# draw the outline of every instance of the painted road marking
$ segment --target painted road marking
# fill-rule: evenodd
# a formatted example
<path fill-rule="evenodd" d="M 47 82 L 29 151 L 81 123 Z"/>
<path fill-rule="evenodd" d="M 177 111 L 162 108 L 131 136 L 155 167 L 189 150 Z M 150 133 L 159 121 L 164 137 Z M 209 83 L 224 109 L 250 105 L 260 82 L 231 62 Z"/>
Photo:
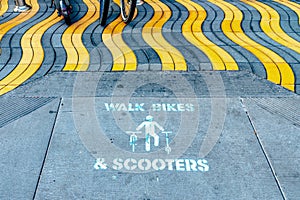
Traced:
<path fill-rule="evenodd" d="M 45 20 L 35 25 L 26 32 L 23 36 L 21 40 L 21 45 L 23 53 L 21 60 L 14 70 L 10 74 L 0 81 L 0 95 L 4 94 L 14 89 L 23 83 L 31 77 L 41 66 L 44 59 L 44 52 L 43 48 L 41 44 L 41 40 L 44 32 L 50 27 L 54 24 L 61 20 L 62 18 L 57 16 L 55 11 L 51 16 Z M 37 2 L 36 4 L 33 6 L 38 6 Z"/>
<path fill-rule="evenodd" d="M 0 16 L 2 16 L 8 9 L 8 0 L 1 0 L 0 9 Z M 0 30 L 1 32 L 1 28 Z"/>
<path fill-rule="evenodd" d="M 88 6 L 88 11 L 85 16 L 73 24 L 69 27 L 67 29 L 64 33 L 62 39 L 63 46 L 65 47 L 67 55 L 67 59 L 66 64 L 63 70 L 66 71 L 86 71 L 89 65 L 90 59 L 89 53 L 82 41 L 82 35 L 88 26 L 94 22 L 99 18 L 99 1 L 95 0 L 84 0 L 84 3 Z"/>
<path fill-rule="evenodd" d="M 261 22 L 260 24 L 263 31 L 271 38 L 282 45 L 295 51 L 300 54 L 300 42 L 292 38 L 287 34 L 283 31 L 280 25 L 280 16 L 277 11 L 272 8 L 269 6 L 260 2 L 256 2 L 241 0 L 251 6 L 252 6 L 257 9 L 260 13 L 262 17 Z"/>
<path fill-rule="evenodd" d="M 33 17 L 37 13 L 39 9 L 39 4 L 38 6 L 37 0 L 33 0 L 28 2 L 29 5 L 32 6 L 32 10 L 31 8 L 28 12 L 21 13 L 16 17 L 11 20 L 8 21 L 2 24 L 0 24 L 0 41 L 1 41 L 4 35 L 10 30 L 20 24 L 28 20 Z M 1 4 L 2 4 L 2 0 L 1 0 Z"/>
<path fill-rule="evenodd" d="M 168 20 L 171 16 L 172 13 L 168 6 L 160 1 L 156 0 L 145 0 L 154 10 L 154 14 L 152 18 L 147 22 L 143 28 L 142 33 L 143 38 L 148 45 L 149 45 L 156 51 L 159 56 L 161 60 L 162 66 L 162 70 L 172 70 L 187 71 L 187 65 L 185 60 L 182 54 L 175 48 L 166 41 L 162 34 L 162 27 Z"/>
<path fill-rule="evenodd" d="M 300 24 L 300 5 L 298 3 L 286 0 L 272 0 L 288 7 L 292 10 L 297 13 L 299 22 L 299 26 Z"/>
<path fill-rule="evenodd" d="M 292 70 L 290 66 L 286 63 L 284 59 L 274 52 L 267 48 L 257 43 L 251 39 L 244 33 L 242 29 L 241 24 L 243 18 L 243 14 L 238 8 L 231 4 L 227 2 L 219 0 L 209 0 L 209 2 L 213 3 L 221 8 L 225 12 L 225 17 L 222 23 L 222 30 L 225 35 L 234 42 L 252 53 L 261 61 L 265 68 L 267 72 L 267 79 L 274 83 L 282 85 L 284 87 L 294 91 L 295 78 Z"/>
<path fill-rule="evenodd" d="M 219 0 L 208 1 L 218 6 L 224 11 L 225 17 L 221 23 L 223 33 L 230 39 L 253 54 L 261 61 L 265 68 L 267 73 L 267 79 L 293 91 L 295 90 L 295 79 L 293 71 L 283 58 L 271 50 L 250 39 L 241 29 L 241 23 L 243 19 L 243 15 L 240 10 L 228 2 Z M 234 59 L 230 54 L 220 47 L 216 45 L 206 37 L 202 31 L 201 27 L 207 16 L 206 10 L 198 3 L 187 0 L 176 0 L 181 4 L 189 11 L 189 16 L 182 26 L 182 33 L 187 40 L 207 55 L 211 62 L 214 70 L 238 70 L 238 66 Z M 146 43 L 157 52 L 162 64 L 162 70 L 187 70 L 187 65 L 185 59 L 179 51 L 167 42 L 162 33 L 163 26 L 171 17 L 172 11 L 167 5 L 160 1 L 156 0 L 147 0 L 146 2 L 154 9 L 154 15 L 144 26 L 142 30 L 142 36 Z M 45 20 L 26 32 L 22 39 L 21 44 L 23 51 L 22 59 L 18 66 L 0 82 L 1 95 L 17 87 L 24 82 L 34 74 L 43 62 L 43 56 L 44 51 L 41 45 L 41 39 L 46 29 L 38 27 L 45 23 L 52 24 Z M 62 35 L 62 39 L 63 45 L 67 53 L 67 61 L 63 71 L 86 71 L 89 66 L 89 53 L 82 40 L 82 36 L 87 27 L 96 21 L 99 17 L 99 2 L 96 0 L 85 0 L 88 10 L 84 17 L 69 27 Z M 137 69 L 137 58 L 133 51 L 126 43 L 123 37 L 125 25 L 119 17 L 107 26 L 104 30 L 102 36 L 103 41 L 113 56 L 113 64 L 112 71 L 129 71 Z M 300 54 L 300 43 L 289 36 L 282 30 L 279 24 L 280 16 L 274 9 L 267 5 L 256 1 L 240 1 L 256 8 L 262 14 L 261 26 L 262 30 L 273 40 L 293 50 Z M 31 10 L 27 12 L 18 14 L 15 18 L 0 24 L 0 40 L 12 29 L 17 26 L 33 17 L 40 9 L 36 0 L 26 2 L 32 6 Z M 294 2 L 282 0 L 274 0 L 277 2 L 286 5 L 300 16 L 300 5 Z M 0 14 L 7 12 L 8 6 L 8 0 L 1 1 Z M 37 53 L 42 56 L 36 57 Z M 116 4 L 120 3 L 116 0 Z"/>
<path fill-rule="evenodd" d="M 110 51 L 113 57 L 113 62 L 112 71 L 132 71 L 137 69 L 137 59 L 135 55 L 123 39 L 122 34 L 123 31 L 126 25 L 122 20 L 121 16 L 117 18 L 112 22 L 106 26 L 103 32 L 102 37 L 103 42 L 107 47 Z M 114 2 L 119 6 L 120 2 L 117 0 Z M 134 18 L 136 17 L 137 10 L 136 10 Z"/>
<path fill-rule="evenodd" d="M 214 70 L 238 70 L 238 66 L 237 64 L 230 54 L 229 54 L 224 50 L 220 47 L 216 45 L 206 37 L 203 33 L 201 28 L 203 23 L 206 18 L 207 14 L 204 8 L 198 4 L 192 1 L 186 0 L 176 0 L 181 4 L 186 7 L 190 14 L 188 18 L 182 27 L 182 32 L 185 38 L 190 42 L 201 50 L 207 55 L 211 62 Z"/>

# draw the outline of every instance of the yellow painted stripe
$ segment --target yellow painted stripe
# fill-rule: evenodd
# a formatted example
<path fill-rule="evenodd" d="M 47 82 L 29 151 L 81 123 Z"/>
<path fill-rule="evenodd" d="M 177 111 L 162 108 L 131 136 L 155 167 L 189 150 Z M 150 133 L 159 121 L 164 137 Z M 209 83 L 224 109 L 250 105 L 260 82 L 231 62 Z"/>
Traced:
<path fill-rule="evenodd" d="M 293 11 L 297 13 L 299 22 L 299 26 L 300 24 L 300 4 L 298 4 L 298 3 L 287 0 L 272 0 L 274 1 L 282 4 L 288 7 L 293 10 Z"/>
<path fill-rule="evenodd" d="M 84 0 L 84 3 L 88 6 L 88 10 L 84 17 L 67 28 L 62 37 L 62 42 L 67 54 L 67 59 L 66 64 L 63 70 L 66 71 L 86 71 L 89 66 L 90 58 L 89 53 L 82 41 L 82 35 L 86 28 L 92 23 L 96 21 L 99 17 L 99 12 L 97 8 L 99 8 L 99 1 L 95 0 Z"/>
<path fill-rule="evenodd" d="M 243 31 L 241 27 L 241 22 L 243 19 L 243 15 L 241 11 L 236 7 L 229 3 L 221 0 L 208 0 L 212 3 L 220 7 L 225 13 L 225 17 L 221 25 L 223 33 L 230 39 L 237 44 L 246 49 L 255 55 L 262 63 L 265 67 L 267 74 L 267 79 L 273 82 L 273 83 L 280 84 L 285 87 L 289 89 L 294 91 L 295 78 L 292 70 L 290 66 L 286 63 L 284 59 L 274 52 L 263 46 L 254 41 L 246 35 Z"/>
<path fill-rule="evenodd" d="M 257 9 L 260 13 L 262 17 L 260 24 L 260 25 L 262 29 L 265 33 L 267 35 L 275 41 L 284 46 L 293 50 L 298 53 L 300 53 L 300 42 L 299 42 L 291 37 L 282 30 L 280 26 L 280 16 L 277 11 L 276 11 L 271 7 L 267 5 L 257 1 L 249 0 L 251 1 L 241 0 L 251 6 L 252 6 Z"/>
<path fill-rule="evenodd" d="M 176 0 L 181 4 L 189 11 L 189 17 L 185 22 L 182 27 L 182 32 L 185 38 L 194 45 L 206 54 L 210 60 L 213 66 L 213 70 L 238 70 L 238 66 L 234 59 L 233 59 L 231 55 L 208 39 L 203 33 L 201 28 L 203 23 L 207 16 L 205 9 L 200 5 L 192 1 L 188 0 Z"/>
<path fill-rule="evenodd" d="M 34 16 L 38 11 L 40 6 L 36 5 L 36 0 L 32 0 L 32 2 L 26 2 L 27 4 L 32 6 L 32 9 L 26 12 L 20 14 L 14 18 L 2 24 L 0 24 L 0 41 L 1 41 L 4 35 L 10 30 L 20 24 L 28 20 Z"/>
<path fill-rule="evenodd" d="M 146 23 L 142 31 L 142 35 L 145 41 L 156 51 L 160 58 L 162 63 L 162 70 L 172 70 L 187 71 L 187 65 L 184 58 L 180 52 L 166 41 L 162 34 L 162 28 L 164 24 L 168 21 L 172 14 L 168 6 L 167 6 L 158 0 L 145 0 L 154 10 L 154 15 L 149 22 Z"/>
<path fill-rule="evenodd" d="M 0 5 L 0 16 L 2 16 L 8 9 L 8 0 L 1 0 Z"/>
<path fill-rule="evenodd" d="M 137 69 L 137 59 L 135 54 L 134 53 L 125 42 L 122 37 L 122 33 L 126 25 L 122 20 L 121 16 L 119 16 L 119 17 L 105 27 L 105 28 L 102 35 L 102 39 L 104 43 L 108 48 L 112 54 L 113 58 L 113 62 L 112 71 L 132 71 Z M 119 7 L 120 3 L 120 1 L 116 0 L 115 2 Z M 135 18 L 137 14 L 137 9 L 135 12 L 134 18 Z"/>
<path fill-rule="evenodd" d="M 31 77 L 41 66 L 44 59 L 44 51 L 41 42 L 42 37 L 45 31 L 49 28 L 54 24 L 62 19 L 56 15 L 58 14 L 55 11 L 50 17 L 43 21 L 35 25 L 27 31 L 23 36 L 21 40 L 21 45 L 23 53 L 21 59 L 19 63 L 16 67 L 10 74 L 0 81 L 0 96 L 14 89 L 23 83 Z M 37 1 L 33 2 L 33 6 L 38 6 Z"/>
<path fill-rule="evenodd" d="M 118 18 L 106 26 L 106 27 L 103 32 L 102 37 L 103 42 L 110 51 L 112 55 L 113 59 L 113 70 L 115 71 L 119 71 L 124 70 L 125 66 L 125 57 L 122 52 L 114 42 L 113 39 L 114 39 L 113 32 L 115 27 L 119 25 L 118 24 L 122 22 L 122 20 L 119 15 L 119 17 Z"/>

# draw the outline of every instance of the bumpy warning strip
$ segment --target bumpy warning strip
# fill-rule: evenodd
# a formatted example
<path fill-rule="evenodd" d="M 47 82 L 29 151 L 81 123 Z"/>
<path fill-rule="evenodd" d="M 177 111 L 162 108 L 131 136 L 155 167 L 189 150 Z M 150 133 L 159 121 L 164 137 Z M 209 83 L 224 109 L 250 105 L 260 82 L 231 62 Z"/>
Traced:
<path fill-rule="evenodd" d="M 257 9 L 260 13 L 262 17 L 261 22 L 261 27 L 264 32 L 271 38 L 282 45 L 287 47 L 297 52 L 298 53 L 300 53 L 300 42 L 297 41 L 292 38 L 287 34 L 283 31 L 280 25 L 280 16 L 277 11 L 272 8 L 269 6 L 260 2 L 254 1 L 249 1 L 241 0 L 244 2 L 252 6 Z"/>
<path fill-rule="evenodd" d="M 233 59 L 231 55 L 208 39 L 202 32 L 201 27 L 203 22 L 206 18 L 207 14 L 204 8 L 198 4 L 192 1 L 186 0 L 176 0 L 180 3 L 189 11 L 189 16 L 185 23 L 183 24 L 182 28 L 182 32 L 185 38 L 190 42 L 201 50 L 207 55 L 211 62 L 214 70 L 238 70 L 238 66 L 234 59 Z"/>
<path fill-rule="evenodd" d="M 8 21 L 4 23 L 0 24 L 0 41 L 1 41 L 4 35 L 10 30 L 20 24 L 28 20 L 34 16 L 38 11 L 39 10 L 39 6 L 37 2 L 37 0 L 33 0 L 26 3 L 32 6 L 32 9 L 27 12 L 21 13 L 16 17 L 11 20 Z M 2 0 L 1 3 L 2 5 Z"/>
<path fill-rule="evenodd" d="M 27 80 L 41 67 L 44 57 L 44 52 L 43 48 L 41 44 L 41 40 L 44 32 L 50 27 L 62 19 L 54 12 L 50 17 L 43 21 L 35 25 L 28 30 L 23 36 L 21 40 L 21 45 L 23 53 L 21 60 L 14 70 L 10 74 L 0 81 L 0 95 L 4 94 L 14 89 L 23 83 Z M 37 1 L 33 1 L 33 9 L 37 9 L 38 7 Z"/>
<path fill-rule="evenodd" d="M 175 48 L 166 41 L 162 33 L 162 27 L 168 20 L 171 16 L 172 12 L 167 5 L 158 0 L 145 0 L 154 10 L 154 14 L 150 21 L 145 24 L 142 31 L 142 35 L 146 43 L 152 47 L 156 51 L 159 56 L 161 60 L 162 66 L 162 70 L 170 70 L 187 71 L 187 65 L 185 60 L 180 51 Z"/>
<path fill-rule="evenodd" d="M 88 11 L 85 16 L 73 24 L 64 32 L 62 39 L 63 46 L 65 47 L 67 55 L 67 60 L 65 66 L 63 70 L 66 71 L 86 71 L 88 68 L 90 60 L 89 53 L 82 41 L 82 35 L 83 33 L 89 25 L 99 19 L 99 10 L 98 12 L 99 4 L 99 0 L 84 0 L 84 3 L 88 6 Z"/>
<path fill-rule="evenodd" d="M 272 0 L 274 1 L 282 4 L 283 5 L 287 6 L 288 7 L 295 12 L 296 12 L 298 16 L 299 24 L 300 26 L 300 4 L 287 0 Z"/>
<path fill-rule="evenodd" d="M 8 0 L 1 0 L 0 7 L 0 16 L 2 16 L 8 9 Z"/>
<path fill-rule="evenodd" d="M 137 60 L 136 56 L 123 39 L 122 34 L 123 31 L 126 25 L 122 20 L 121 16 L 119 16 L 119 17 L 105 27 L 102 36 L 103 43 L 107 46 L 112 54 L 113 58 L 113 62 L 112 71 L 132 71 L 137 69 Z M 114 2 L 118 5 L 119 5 L 119 1 L 117 0 Z"/>
<path fill-rule="evenodd" d="M 225 17 L 222 23 L 221 27 L 224 34 L 234 42 L 246 49 L 252 53 L 261 61 L 265 68 L 267 72 L 267 79 L 271 81 L 284 87 L 294 91 L 295 78 L 292 70 L 290 66 L 286 63 L 284 59 L 274 52 L 267 48 L 257 43 L 248 37 L 243 31 L 241 27 L 241 22 L 243 18 L 243 15 L 241 11 L 230 3 L 219 0 L 208 0 L 212 3 L 220 7 L 225 13 Z"/>

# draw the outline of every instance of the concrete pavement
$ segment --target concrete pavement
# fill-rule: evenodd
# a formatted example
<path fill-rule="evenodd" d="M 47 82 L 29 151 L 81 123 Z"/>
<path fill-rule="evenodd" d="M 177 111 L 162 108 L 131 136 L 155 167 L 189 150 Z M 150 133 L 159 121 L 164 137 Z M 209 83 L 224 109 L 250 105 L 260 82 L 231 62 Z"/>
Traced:
<path fill-rule="evenodd" d="M 300 101 L 298 93 L 299 55 L 297 48 L 299 41 L 298 2 L 287 1 L 147 1 L 138 8 L 138 14 L 132 23 L 126 26 L 119 19 L 118 6 L 113 3 L 108 25 L 104 27 L 99 26 L 97 13 L 98 3 L 93 1 L 74 1 L 73 25 L 68 28 L 49 6 L 49 2 L 39 1 L 26 2 L 34 7 L 29 13 L 12 13 L 13 5 L 11 1 L 1 1 L 0 14 L 1 61 L 0 134 L 1 149 L 0 158 L 0 199 L 299 199 L 300 173 L 299 166 Z"/>

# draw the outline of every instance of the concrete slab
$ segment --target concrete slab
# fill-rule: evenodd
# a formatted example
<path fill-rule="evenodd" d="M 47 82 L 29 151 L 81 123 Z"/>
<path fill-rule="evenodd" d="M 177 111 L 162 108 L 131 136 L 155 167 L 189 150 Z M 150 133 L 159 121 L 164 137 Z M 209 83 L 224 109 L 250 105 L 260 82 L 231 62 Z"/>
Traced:
<path fill-rule="evenodd" d="M 300 97 L 295 98 L 261 98 L 245 99 L 245 105 L 249 111 L 249 115 L 256 130 L 256 132 L 267 157 L 270 159 L 270 163 L 286 197 L 286 199 L 299 199 L 300 195 L 299 186 L 300 188 L 300 171 L 299 167 L 300 161 L 300 147 L 299 143 L 300 137 L 300 114 L 299 110 Z"/>
<path fill-rule="evenodd" d="M 34 96 L 49 97 L 72 97 L 75 81 L 79 78 L 83 82 L 97 81 L 101 79 L 95 95 L 101 97 L 107 97 L 111 96 L 116 85 L 120 81 L 122 77 L 130 77 L 129 81 L 133 84 L 127 86 L 130 88 L 136 87 L 137 80 L 141 84 L 146 80 L 164 80 L 165 83 L 172 84 L 179 86 L 180 80 L 176 80 L 176 77 L 180 77 L 187 80 L 197 95 L 203 97 L 209 97 L 212 95 L 208 90 L 207 85 L 214 87 L 216 91 L 225 90 L 226 96 L 235 97 L 247 97 L 251 96 L 256 97 L 269 95 L 270 96 L 296 96 L 298 95 L 253 74 L 245 71 L 225 72 L 210 71 L 206 72 L 193 71 L 187 72 L 173 72 L 169 71 L 161 72 L 146 72 L 140 71 L 138 72 L 83 72 L 79 73 L 73 72 L 56 72 L 50 73 L 39 79 L 28 83 L 14 90 L 7 94 L 9 96 L 26 96 L 30 97 Z M 148 90 L 149 94 L 157 95 L 152 90 Z M 185 89 L 181 88 L 184 94 Z M 219 87 L 220 84 L 224 86 Z M 146 94 L 147 90 L 143 93 Z M 220 77 L 217 79 L 214 77 Z M 219 95 L 215 93 L 214 95 Z"/>
<path fill-rule="evenodd" d="M 187 199 L 281 199 L 282 197 L 268 164 L 254 134 L 251 126 L 238 98 L 226 99 L 225 121 L 218 135 L 209 132 L 214 119 L 212 99 L 206 98 L 195 99 L 161 98 L 132 98 L 131 102 L 138 102 L 142 107 L 133 107 L 136 111 L 128 111 L 129 107 L 122 107 L 105 106 L 113 99 L 107 98 L 80 97 L 75 99 L 64 98 L 62 102 L 50 147 L 36 195 L 36 199 Z M 146 151 L 143 136 L 139 135 L 134 153 L 129 143 L 130 134 L 126 134 L 126 130 L 132 129 L 144 120 L 145 116 L 149 113 L 153 114 L 158 123 L 166 129 L 173 131 L 170 135 L 170 146 L 172 150 L 169 155 L 165 150 L 165 140 L 163 135 L 159 134 L 160 142 L 158 147 L 153 146 L 152 138 L 150 151 Z M 175 100 L 198 104 L 193 111 L 187 111 L 188 107 L 180 107 L 183 111 L 153 111 L 152 103 L 174 103 Z M 212 148 L 206 155 L 203 147 L 210 143 Z M 104 162 L 99 162 L 104 158 Z"/>
<path fill-rule="evenodd" d="M 31 106 L 28 106 L 27 109 L 31 109 L 31 113 L 26 113 L 26 108 L 24 111 L 27 115 L 5 124 L 4 126 L 0 128 L 0 142 L 1 146 L 0 157 L 0 199 L 32 199 L 35 193 L 36 187 L 37 186 L 45 155 L 48 147 L 48 143 L 52 132 L 59 103 L 59 99 L 54 99 L 43 106 L 35 109 Z M 15 102 L 15 109 L 19 108 L 16 99 L 11 98 L 6 101 Z M 7 116 L 8 110 L 7 113 L 1 113 L 1 120 L 9 118 Z M 2 103 L 0 110 L 3 110 L 5 104 Z M 35 103 L 34 98 L 32 98 Z"/>

